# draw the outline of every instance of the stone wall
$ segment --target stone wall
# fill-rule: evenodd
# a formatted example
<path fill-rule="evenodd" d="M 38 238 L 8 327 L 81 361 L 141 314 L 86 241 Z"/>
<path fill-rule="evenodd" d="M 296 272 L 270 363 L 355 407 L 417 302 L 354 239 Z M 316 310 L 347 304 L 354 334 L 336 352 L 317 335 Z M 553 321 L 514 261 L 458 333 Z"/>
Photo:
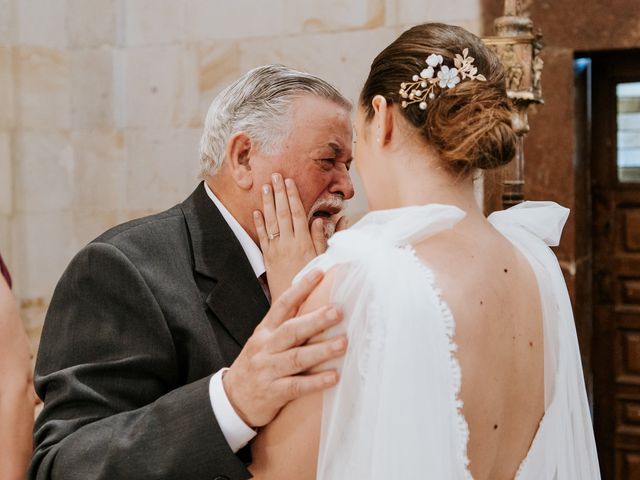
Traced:
<path fill-rule="evenodd" d="M 84 244 L 114 224 L 167 208 L 185 198 L 197 184 L 197 147 L 206 108 L 219 90 L 251 67 L 276 62 L 315 73 L 332 82 L 354 100 L 374 55 L 409 25 L 425 21 L 440 21 L 462 25 L 478 34 L 481 25 L 480 0 L 431 1 L 427 0 L 0 0 L 0 249 L 15 278 L 15 291 L 21 303 L 23 318 L 36 347 L 45 312 L 54 287 L 69 260 Z M 350 208 L 354 216 L 366 209 L 361 188 Z"/>

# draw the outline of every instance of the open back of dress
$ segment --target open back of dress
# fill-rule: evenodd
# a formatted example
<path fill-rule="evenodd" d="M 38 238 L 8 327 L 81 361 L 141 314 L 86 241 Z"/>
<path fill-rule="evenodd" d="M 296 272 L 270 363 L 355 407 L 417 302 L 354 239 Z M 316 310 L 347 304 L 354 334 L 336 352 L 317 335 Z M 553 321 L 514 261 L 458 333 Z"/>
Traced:
<path fill-rule="evenodd" d="M 459 398 L 461 372 L 455 354 L 455 320 L 442 299 L 432 271 L 418 260 L 411 245 L 452 227 L 465 216 L 464 212 L 455 207 L 436 204 L 370 213 L 350 229 L 335 235 L 330 241 L 330 249 L 305 268 L 300 276 L 313 268 L 328 270 L 337 266 L 339 274 L 332 293 L 332 301 L 344 306 L 345 322 L 336 328 L 348 335 L 350 345 L 346 356 L 336 364 L 342 375 L 339 385 L 325 394 L 317 476 L 318 480 L 367 479 L 372 480 L 432 478 L 437 479 L 470 479 L 467 454 L 468 430 Z M 488 220 L 529 260 L 539 283 L 543 316 L 545 363 L 545 414 L 529 451 L 516 476 L 517 480 L 584 480 L 600 478 L 572 311 L 563 277 L 550 245 L 557 244 L 569 211 L 552 202 L 527 202 L 511 209 L 493 214 Z"/>

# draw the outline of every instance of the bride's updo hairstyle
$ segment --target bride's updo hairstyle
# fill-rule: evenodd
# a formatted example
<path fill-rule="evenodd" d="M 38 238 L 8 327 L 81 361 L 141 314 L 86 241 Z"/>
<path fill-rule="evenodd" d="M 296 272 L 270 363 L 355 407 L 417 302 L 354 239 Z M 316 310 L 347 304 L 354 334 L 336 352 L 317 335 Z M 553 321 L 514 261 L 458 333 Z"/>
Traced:
<path fill-rule="evenodd" d="M 483 44 L 479 38 L 462 28 L 444 24 L 430 23 L 416 26 L 404 32 L 375 58 L 360 96 L 360 104 L 369 122 L 373 117 L 372 99 L 377 95 L 384 95 L 389 105 L 395 104 L 401 113 L 429 144 L 434 147 L 450 171 L 456 174 L 464 174 L 475 169 L 493 169 L 509 163 L 515 155 L 517 138 L 511 124 L 512 108 L 507 95 L 503 68 L 497 56 Z M 474 58 L 473 67 L 477 67 L 477 74 L 485 77 L 486 81 L 465 79 L 451 88 L 436 89 L 434 99 L 427 98 L 427 109 L 422 109 L 418 103 L 410 103 L 402 108 L 403 98 L 400 91 L 403 83 L 411 83 L 413 77 L 427 67 L 426 60 L 432 54 L 443 56 L 441 64 L 453 68 L 456 54 L 462 55 L 464 50 L 468 48 L 468 56 Z"/>

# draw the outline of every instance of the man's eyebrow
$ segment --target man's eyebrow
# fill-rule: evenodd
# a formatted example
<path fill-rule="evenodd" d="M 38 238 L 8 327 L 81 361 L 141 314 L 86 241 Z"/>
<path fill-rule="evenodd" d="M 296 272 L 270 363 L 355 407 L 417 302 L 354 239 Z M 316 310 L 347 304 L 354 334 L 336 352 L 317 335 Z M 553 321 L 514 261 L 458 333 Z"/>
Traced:
<path fill-rule="evenodd" d="M 328 145 L 334 152 L 338 157 L 343 151 L 343 148 L 338 144 L 334 142 L 329 142 Z"/>
<path fill-rule="evenodd" d="M 334 142 L 329 142 L 328 145 L 334 152 L 335 156 L 340 156 L 344 151 L 344 149 L 338 144 Z M 352 162 L 353 158 L 351 155 L 347 160 L 346 158 L 346 163 L 349 164 Z"/>

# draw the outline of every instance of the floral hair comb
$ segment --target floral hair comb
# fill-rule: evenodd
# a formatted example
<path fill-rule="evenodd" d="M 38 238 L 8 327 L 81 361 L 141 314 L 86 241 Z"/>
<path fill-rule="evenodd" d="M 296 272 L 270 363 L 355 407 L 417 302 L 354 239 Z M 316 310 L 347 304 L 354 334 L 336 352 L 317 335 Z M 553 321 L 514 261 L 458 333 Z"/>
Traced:
<path fill-rule="evenodd" d="M 423 69 L 419 75 L 414 75 L 411 82 L 402 82 L 399 94 L 403 100 L 401 104 L 402 108 L 414 103 L 419 103 L 420 109 L 426 110 L 428 100 L 436 99 L 436 94 L 447 88 L 451 89 L 463 80 L 470 80 L 487 81 L 483 74 L 477 74 L 477 67 L 473 66 L 475 58 L 468 56 L 469 51 L 466 47 L 461 54 L 456 54 L 454 60 L 454 69 L 443 64 L 443 55 L 431 54 L 426 59 L 427 68 Z"/>

